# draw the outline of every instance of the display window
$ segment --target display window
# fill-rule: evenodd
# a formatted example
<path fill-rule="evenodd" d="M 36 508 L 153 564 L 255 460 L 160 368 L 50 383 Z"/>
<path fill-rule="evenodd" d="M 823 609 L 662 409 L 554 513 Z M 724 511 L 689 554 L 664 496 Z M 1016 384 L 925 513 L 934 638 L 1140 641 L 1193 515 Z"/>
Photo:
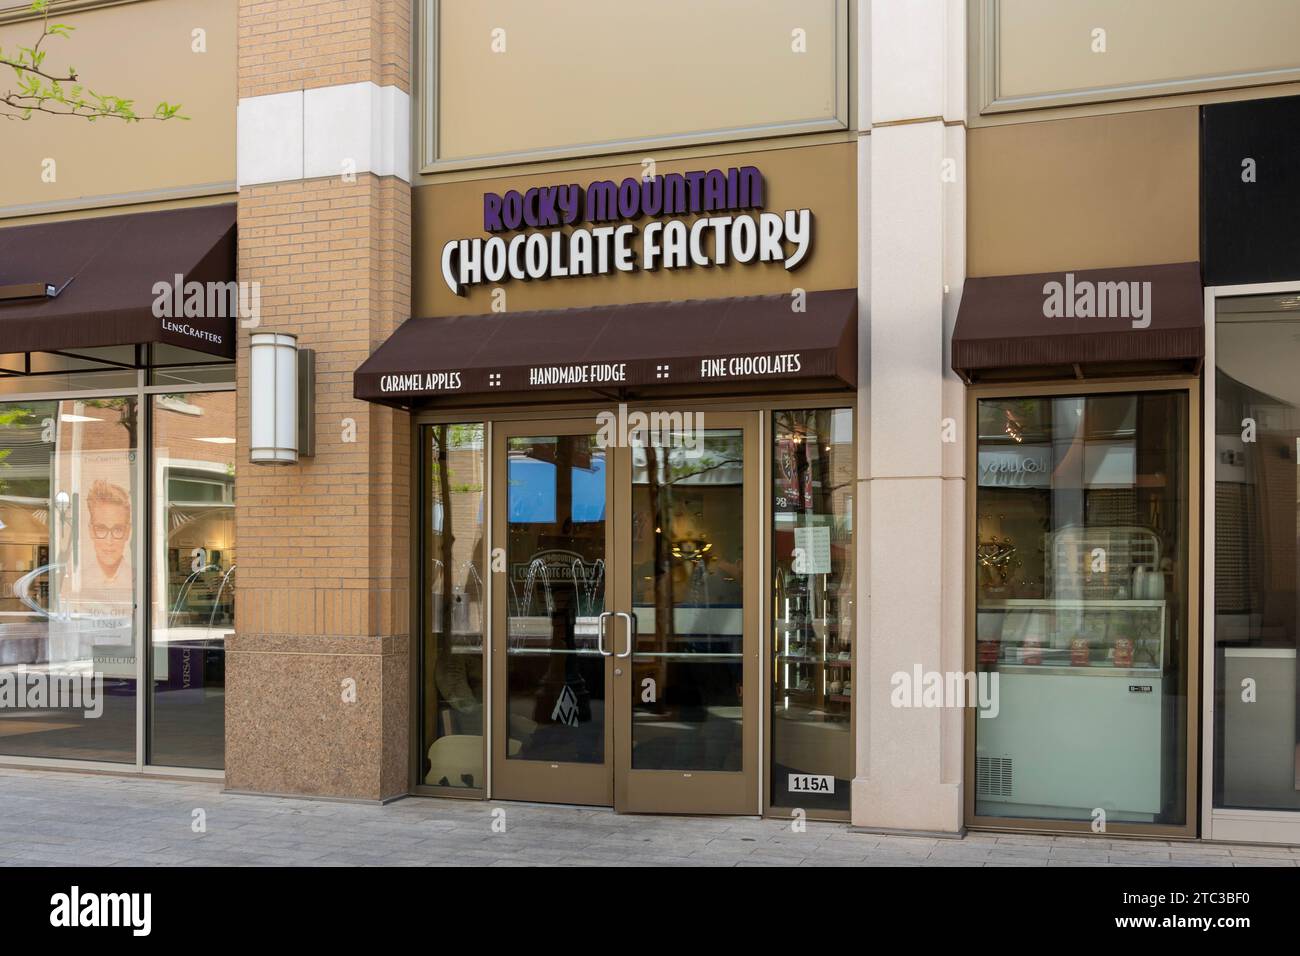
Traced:
<path fill-rule="evenodd" d="M 1295 373 L 1300 295 L 1292 292 L 1219 299 L 1215 319 L 1214 419 L 1213 496 L 1213 630 L 1214 722 L 1213 807 L 1232 811 L 1300 811 L 1300 710 L 1296 674 L 1300 525 L 1300 389 Z"/>
<path fill-rule="evenodd" d="M 96 394 L 93 387 L 115 386 L 123 373 L 49 374 L 20 380 L 34 397 L 10 394 L 0 406 L 0 756 L 104 764 L 220 771 L 224 764 L 225 641 L 234 632 L 235 568 L 234 486 L 236 459 L 235 395 L 221 380 L 233 378 L 233 365 L 210 368 L 208 391 L 164 391 L 168 386 L 145 386 L 146 374 L 171 374 L 175 387 L 188 378 L 183 370 L 132 370 L 135 387 Z M 76 393 L 59 395 L 34 390 L 51 387 Z"/>
<path fill-rule="evenodd" d="M 234 632 L 237 573 L 235 522 L 236 429 L 234 392 L 169 393 L 152 396 L 152 578 L 151 587 L 153 618 L 149 679 L 152 695 L 148 742 L 151 762 L 157 765 L 217 769 L 224 766 L 225 645 Z"/>
<path fill-rule="evenodd" d="M 772 527 L 773 543 L 771 681 L 772 766 L 770 796 L 771 806 L 848 812 L 854 768 L 853 736 L 854 594 L 853 504 L 855 479 L 852 434 L 853 417 L 851 408 L 782 409 L 772 412 Z"/>
<path fill-rule="evenodd" d="M 1195 493 L 1189 467 L 1191 396 L 1187 389 L 1125 390 L 1117 388 L 1075 393 L 978 394 L 973 403 L 974 449 L 969 573 L 973 595 L 970 662 L 985 696 L 970 717 L 973 812 L 975 823 L 1086 827 L 1098 833 L 1152 825 L 1183 829 L 1195 822 L 1189 810 L 1194 764 L 1188 748 L 1196 643 L 1187 610 L 1194 605 L 1190 529 Z"/>
<path fill-rule="evenodd" d="M 420 672 L 419 694 L 418 782 L 431 786 L 481 792 L 485 789 L 484 752 L 485 693 L 483 664 L 486 604 L 484 565 L 485 425 L 480 422 L 438 424 L 422 429 L 422 524 L 427 537 L 424 553 L 424 602 L 417 661 Z"/>
<path fill-rule="evenodd" d="M 137 582 L 141 490 L 136 462 L 141 438 L 140 403 L 132 396 L 49 401 L 14 401 L 0 404 L 0 698 L 0 754 L 133 764 L 136 758 L 137 632 L 134 605 Z"/>

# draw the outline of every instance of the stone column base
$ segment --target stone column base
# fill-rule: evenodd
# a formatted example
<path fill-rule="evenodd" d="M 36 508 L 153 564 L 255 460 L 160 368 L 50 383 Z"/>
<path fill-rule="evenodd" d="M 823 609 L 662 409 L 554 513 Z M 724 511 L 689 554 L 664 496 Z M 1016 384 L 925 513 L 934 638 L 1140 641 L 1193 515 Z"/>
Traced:
<path fill-rule="evenodd" d="M 931 834 L 959 834 L 963 831 L 962 789 L 959 783 L 937 783 L 913 787 L 895 778 L 858 777 L 853 780 L 852 807 L 852 823 L 853 827 L 898 831 L 921 831 Z"/>
<path fill-rule="evenodd" d="M 408 793 L 409 701 L 408 639 L 404 636 L 348 637 L 237 634 L 226 645 L 226 788 L 234 791 L 372 800 L 383 800 Z"/>

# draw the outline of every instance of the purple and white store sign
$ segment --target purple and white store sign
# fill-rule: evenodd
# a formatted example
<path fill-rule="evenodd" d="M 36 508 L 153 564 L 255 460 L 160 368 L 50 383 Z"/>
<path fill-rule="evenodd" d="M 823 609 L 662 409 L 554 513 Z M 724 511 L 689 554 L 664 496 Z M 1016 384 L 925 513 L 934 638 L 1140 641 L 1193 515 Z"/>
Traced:
<path fill-rule="evenodd" d="M 803 263 L 812 246 L 812 213 L 808 208 L 774 212 L 764 211 L 765 178 L 755 166 L 720 169 L 591 182 L 585 187 L 575 183 L 483 194 L 483 224 L 487 237 L 448 240 L 441 250 L 441 272 L 452 293 L 463 296 L 470 286 L 517 280 L 552 279 L 761 262 L 782 262 L 788 271 Z M 640 227 L 634 223 L 648 217 L 651 221 Z"/>

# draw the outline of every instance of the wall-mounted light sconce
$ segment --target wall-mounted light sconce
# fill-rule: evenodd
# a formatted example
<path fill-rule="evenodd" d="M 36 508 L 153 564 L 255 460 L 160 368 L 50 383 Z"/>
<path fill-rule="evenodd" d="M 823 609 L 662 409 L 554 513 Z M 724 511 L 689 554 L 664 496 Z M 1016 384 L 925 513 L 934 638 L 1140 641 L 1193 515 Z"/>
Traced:
<path fill-rule="evenodd" d="M 250 338 L 250 461 L 263 464 L 294 464 L 301 458 L 314 456 L 314 354 L 312 350 L 298 349 L 296 336 L 282 333 L 253 333 Z"/>

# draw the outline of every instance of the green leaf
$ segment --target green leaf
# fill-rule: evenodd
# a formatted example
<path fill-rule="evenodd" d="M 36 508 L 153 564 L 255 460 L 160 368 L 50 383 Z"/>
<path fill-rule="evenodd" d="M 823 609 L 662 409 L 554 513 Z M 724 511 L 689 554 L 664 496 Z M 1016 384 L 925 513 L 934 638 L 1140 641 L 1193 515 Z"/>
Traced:
<path fill-rule="evenodd" d="M 76 66 L 68 66 L 65 71 L 46 66 L 48 52 L 39 48 L 47 35 L 68 38 L 75 27 L 63 22 L 49 23 L 50 0 L 31 0 L 28 10 L 33 14 L 42 15 L 41 31 L 34 46 L 18 46 L 6 54 L 4 48 L 0 46 L 0 67 L 9 66 L 17 79 L 17 89 L 9 92 L 0 91 L 0 118 L 30 119 L 35 112 L 43 111 L 60 115 L 80 116 L 92 122 L 105 117 L 117 118 L 129 123 L 141 121 L 135 100 L 103 94 L 85 88 L 78 80 L 79 74 Z M 172 104 L 163 100 L 148 118 L 159 120 L 190 119 L 180 114 L 181 104 Z M 46 75 L 56 72 L 62 80 L 74 83 L 68 92 L 57 79 Z M 47 108 L 53 103 L 67 108 L 62 110 Z"/>

